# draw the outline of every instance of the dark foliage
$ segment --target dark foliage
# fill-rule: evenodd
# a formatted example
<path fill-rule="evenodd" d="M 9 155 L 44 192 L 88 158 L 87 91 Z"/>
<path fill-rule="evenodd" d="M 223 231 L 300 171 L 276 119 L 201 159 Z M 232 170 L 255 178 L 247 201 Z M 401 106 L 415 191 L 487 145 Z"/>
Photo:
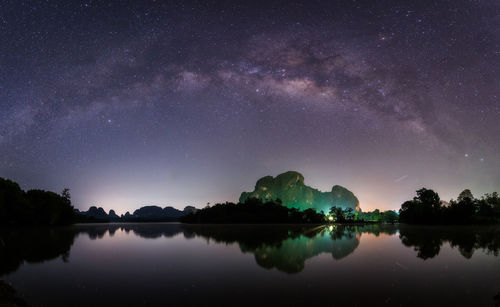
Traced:
<path fill-rule="evenodd" d="M 393 224 L 398 222 L 399 220 L 399 214 L 394 211 L 390 210 L 384 211 L 380 211 L 377 209 L 373 210 L 375 211 L 367 212 L 361 212 L 357 213 L 356 218 L 359 221 L 369 222 L 382 223 L 386 223 Z"/>
<path fill-rule="evenodd" d="M 429 189 L 423 188 L 417 191 L 417 196 L 410 200 L 402 204 L 399 218 L 401 222 L 413 224 L 455 224 L 492 223 L 500 221 L 500 199 L 497 193 L 487 194 L 480 199 L 475 199 L 469 189 L 461 192 L 456 201 L 454 200 L 450 201 L 449 205 L 444 205 L 437 193 Z"/>
<path fill-rule="evenodd" d="M 16 307 L 27 307 L 28 305 L 23 299 L 18 296 L 15 289 L 9 284 L 3 281 L 0 281 L 0 306 L 5 306 L 5 307 L 9 306 Z"/>
<path fill-rule="evenodd" d="M 6 179 L 0 178 L 0 225 L 4 226 L 21 225 L 46 226 L 61 225 L 73 223 L 74 214 L 70 199 L 69 190 L 65 189 L 61 195 L 49 191 L 37 190 L 31 190 L 24 192 L 17 183 Z"/>
<path fill-rule="evenodd" d="M 338 223 L 356 224 L 361 223 L 365 224 L 378 223 L 388 223 L 393 224 L 399 221 L 399 215 L 395 212 L 390 210 L 381 212 L 381 211 L 377 209 L 373 211 L 369 212 L 356 212 L 351 208 L 343 209 L 339 207 L 332 207 L 327 218 L 328 221 Z"/>
<path fill-rule="evenodd" d="M 74 219 L 74 223 L 108 223 L 112 221 L 108 219 L 95 218 L 97 217 L 87 215 L 82 213 L 78 211 L 75 211 Z"/>
<path fill-rule="evenodd" d="M 181 218 L 181 221 L 185 223 L 321 223 L 325 222 L 325 218 L 322 213 L 318 213 L 313 209 L 308 209 L 301 211 L 295 208 L 288 208 L 282 205 L 279 200 L 275 201 L 263 202 L 259 199 L 251 198 L 242 203 L 235 204 L 227 202 L 223 204 L 219 204 L 199 210 L 195 213 L 187 215 Z"/>
<path fill-rule="evenodd" d="M 331 207 L 329 214 L 329 218 L 332 222 L 343 223 L 347 221 L 351 221 L 354 219 L 351 219 L 349 215 L 351 213 L 343 210 L 342 208 L 333 206 L 335 207 Z"/>

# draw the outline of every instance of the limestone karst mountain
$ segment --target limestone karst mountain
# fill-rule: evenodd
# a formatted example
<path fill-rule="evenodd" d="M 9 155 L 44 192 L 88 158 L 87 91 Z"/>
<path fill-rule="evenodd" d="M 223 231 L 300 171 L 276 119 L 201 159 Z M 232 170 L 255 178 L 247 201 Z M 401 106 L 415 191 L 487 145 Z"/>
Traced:
<path fill-rule="evenodd" d="M 351 208 L 357 211 L 360 211 L 359 201 L 353 193 L 344 187 L 337 185 L 333 186 L 330 192 L 323 192 L 311 187 L 305 185 L 303 175 L 295 171 L 288 171 L 275 177 L 269 176 L 265 176 L 257 181 L 254 191 L 250 192 L 243 192 L 238 201 L 243 202 L 249 198 L 257 198 L 266 201 L 280 199 L 283 205 L 290 208 L 294 207 L 303 210 L 308 208 L 312 208 L 327 213 L 332 206 L 340 207 L 344 209 Z"/>
<path fill-rule="evenodd" d="M 108 215 L 102 207 L 91 206 L 88 211 L 80 211 L 75 208 L 75 212 L 78 216 L 88 218 L 86 219 L 79 218 L 78 222 L 90 222 L 94 221 L 105 222 L 121 222 L 162 221 L 174 221 L 187 214 L 196 212 L 196 208 L 192 206 L 186 206 L 182 211 L 170 206 L 162 208 L 158 206 L 144 206 L 136 210 L 131 214 L 127 211 L 125 215 L 118 216 L 114 210 L 110 210 Z"/>

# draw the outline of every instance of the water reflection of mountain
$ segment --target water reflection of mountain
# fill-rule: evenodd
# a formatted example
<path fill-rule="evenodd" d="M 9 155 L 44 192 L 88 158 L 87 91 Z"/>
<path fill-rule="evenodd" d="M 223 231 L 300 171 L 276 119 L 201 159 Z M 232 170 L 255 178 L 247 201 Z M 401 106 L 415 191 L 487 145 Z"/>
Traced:
<path fill-rule="evenodd" d="M 298 237 L 285 239 L 278 247 L 265 245 L 253 250 L 246 247 L 240 244 L 241 251 L 254 253 L 256 261 L 260 266 L 269 269 L 274 268 L 287 273 L 296 273 L 302 271 L 304 268 L 306 260 L 323 253 L 331 254 L 333 259 L 341 259 L 349 255 L 358 247 L 360 234 L 347 231 L 339 233 L 335 233 L 337 230 L 330 231 L 324 228 L 318 231 L 314 237 L 309 237 L 302 235 Z"/>
<path fill-rule="evenodd" d="M 372 233 L 378 236 L 380 233 L 395 234 L 398 229 L 394 226 L 370 225 L 366 226 L 339 226 L 257 225 L 253 226 L 245 225 L 232 225 L 230 230 L 218 225 L 182 225 L 197 235 L 216 242 L 228 243 L 238 243 L 242 253 L 253 253 L 256 261 L 261 267 L 269 269 L 275 268 L 282 272 L 297 273 L 303 270 L 307 259 L 325 253 L 331 255 L 333 259 L 338 260 L 348 256 L 359 246 L 361 233 L 366 232 Z"/>
<path fill-rule="evenodd" d="M 359 244 L 359 235 L 354 227 L 337 227 L 330 229 L 323 226 L 263 225 L 254 226 L 248 225 L 194 225 L 172 224 L 95 224 L 46 229 L 4 229 L 0 231 L 0 276 L 16 271 L 24 262 L 31 263 L 38 263 L 62 257 L 64 261 L 68 261 L 71 248 L 76 237 L 80 235 L 86 235 L 93 240 L 103 239 L 106 235 L 113 237 L 117 231 L 123 231 L 146 239 L 169 238 L 182 233 L 187 240 L 196 236 L 215 242 L 228 244 L 237 243 L 243 253 L 251 253 L 255 255 L 256 263 L 265 268 L 276 268 L 281 271 L 292 273 L 301 271 L 304 267 L 305 260 L 323 253 L 330 253 L 334 259 L 340 259 L 350 254 Z"/>
<path fill-rule="evenodd" d="M 498 257 L 500 249 L 500 227 L 496 226 L 462 226 L 458 227 L 442 226 L 400 226 L 400 236 L 401 241 L 405 246 L 412 247 L 417 253 L 417 257 L 424 259 L 433 258 L 439 254 L 441 247 L 444 243 L 449 243 L 452 248 L 457 248 L 460 254 L 467 259 L 471 258 L 476 250 L 481 249 Z"/>
<path fill-rule="evenodd" d="M 64 227 L 50 228 L 39 228 L 35 229 L 25 228 L 0 229 L 0 277 L 15 271 L 24 263 L 39 263 L 61 257 L 65 262 L 69 260 L 70 251 L 75 239 L 79 235 L 88 235 L 91 240 L 101 239 L 107 234 L 112 237 L 117 230 L 121 230 L 132 233 L 143 238 L 147 238 L 172 237 L 182 232 L 179 224 L 96 224 L 94 225 L 80 225 Z"/>
<path fill-rule="evenodd" d="M 241 252 L 253 254 L 258 265 L 268 269 L 275 268 L 282 272 L 295 273 L 302 271 L 306 260 L 321 254 L 329 254 L 332 258 L 337 260 L 348 256 L 358 247 L 362 233 L 369 233 L 377 235 L 384 233 L 391 235 L 396 234 L 399 228 L 399 237 L 405 246 L 413 247 L 417 253 L 417 257 L 424 259 L 435 257 L 444 243 L 448 243 L 455 248 L 466 258 L 471 258 L 478 248 L 497 256 L 500 250 L 500 227 L 493 226 L 471 227 L 447 227 L 387 226 L 373 225 L 360 227 L 356 226 L 339 226 L 335 227 L 288 225 L 208 225 L 161 224 L 88 224 L 57 228 L 27 229 L 0 229 L 0 276 L 16 271 L 23 263 L 38 263 L 61 257 L 64 262 L 69 260 L 71 248 L 77 236 L 84 235 L 93 240 L 98 240 L 108 235 L 112 237 L 120 230 L 146 239 L 169 238 L 181 234 L 187 239 L 199 237 L 215 243 L 238 244 Z"/>
<path fill-rule="evenodd" d="M 155 239 L 163 237 L 170 238 L 182 232 L 180 224 L 176 223 L 136 223 L 138 224 L 130 223 L 131 224 L 123 223 L 119 223 L 115 224 L 83 224 L 74 226 L 75 231 L 80 234 L 86 234 L 92 239 L 102 239 L 107 233 L 112 238 L 117 230 L 123 231 L 127 233 L 131 233 L 142 238 L 149 239 Z"/>
<path fill-rule="evenodd" d="M 230 226 L 230 230 L 217 225 L 209 226 L 189 226 L 184 230 L 191 231 L 196 235 L 214 241 L 228 244 L 237 243 L 243 253 L 253 253 L 257 264 L 268 269 L 275 268 L 282 272 L 295 273 L 302 271 L 306 260 L 323 253 L 331 254 L 332 258 L 337 259 L 343 258 L 350 254 L 358 247 L 360 234 L 355 227 L 340 227 L 281 225 L 260 225 L 256 226 L 240 225 Z"/>

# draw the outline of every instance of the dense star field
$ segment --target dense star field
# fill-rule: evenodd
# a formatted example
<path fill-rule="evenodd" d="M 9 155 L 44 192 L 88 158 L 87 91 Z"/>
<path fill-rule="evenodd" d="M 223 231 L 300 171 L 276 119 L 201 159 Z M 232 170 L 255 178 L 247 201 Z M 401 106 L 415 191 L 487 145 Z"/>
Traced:
<path fill-rule="evenodd" d="M 306 184 L 328 192 L 336 183 L 349 189 L 359 198 L 362 209 L 396 209 L 420 187 L 434 188 L 446 201 L 468 187 L 477 196 L 500 188 L 500 2 L 496 1 L 262 1 L 0 1 L 0 176 L 19 182 L 23 188 L 40 188 L 58 191 L 70 187 L 74 206 L 83 210 L 94 204 L 123 213 L 145 204 L 203 207 L 207 202 L 236 201 L 242 191 L 250 191 L 258 178 L 294 169 L 304 175 Z"/>

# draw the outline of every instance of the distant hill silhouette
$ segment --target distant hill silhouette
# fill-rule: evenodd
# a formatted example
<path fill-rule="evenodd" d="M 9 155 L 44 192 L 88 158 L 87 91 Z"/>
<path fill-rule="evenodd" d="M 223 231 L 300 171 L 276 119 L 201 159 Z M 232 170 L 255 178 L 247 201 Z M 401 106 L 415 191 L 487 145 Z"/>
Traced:
<path fill-rule="evenodd" d="M 167 207 L 163 208 L 156 206 L 144 206 L 134 211 L 133 216 L 139 218 L 153 219 L 160 218 L 179 218 L 184 215 L 184 212 L 179 210 L 172 207 Z"/>
<path fill-rule="evenodd" d="M 344 187 L 337 185 L 333 186 L 330 192 L 322 192 L 309 186 L 305 185 L 303 175 L 295 171 L 288 171 L 275 177 L 269 176 L 265 176 L 257 181 L 254 191 L 241 193 L 239 200 L 240 203 L 244 203 L 248 198 L 256 198 L 265 202 L 280 199 L 283 205 L 289 208 L 297 208 L 303 210 L 310 208 L 327 213 L 331 207 L 338 207 L 344 209 L 350 208 L 360 212 L 359 201 L 353 193 Z"/>
<path fill-rule="evenodd" d="M 102 207 L 91 206 L 88 211 L 84 212 L 76 211 L 78 213 L 86 216 L 90 218 L 93 218 L 97 220 L 108 220 L 111 218 L 110 217 L 105 211 Z"/>
<path fill-rule="evenodd" d="M 144 206 L 136 210 L 131 215 L 128 211 L 124 215 L 118 216 L 113 209 L 106 213 L 102 207 L 91 206 L 88 211 L 80 211 L 75 209 L 75 212 L 78 216 L 77 222 L 83 223 L 88 222 L 161 222 L 176 221 L 187 214 L 196 212 L 196 208 L 192 206 L 187 206 L 182 211 L 169 206 L 162 208 L 158 206 Z"/>

